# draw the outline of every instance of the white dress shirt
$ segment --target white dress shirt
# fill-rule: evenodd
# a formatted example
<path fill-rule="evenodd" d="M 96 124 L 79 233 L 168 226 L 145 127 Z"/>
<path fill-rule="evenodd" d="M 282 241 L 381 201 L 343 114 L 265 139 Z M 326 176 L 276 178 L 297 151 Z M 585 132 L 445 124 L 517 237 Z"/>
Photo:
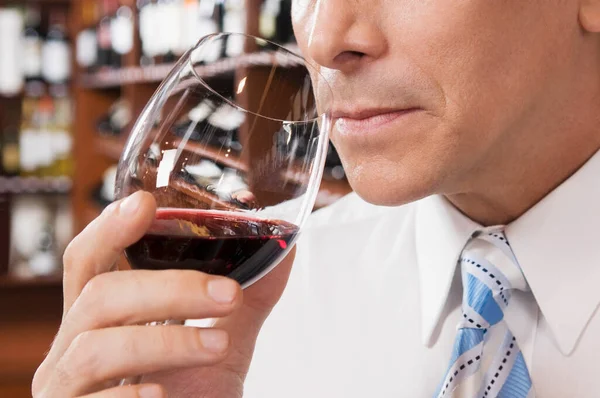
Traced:
<path fill-rule="evenodd" d="M 406 398 L 432 397 L 447 369 L 459 319 L 462 290 L 457 260 L 472 233 L 481 227 L 460 213 L 442 197 L 434 196 L 401 207 L 389 208 L 370 205 L 352 193 L 336 204 L 313 214 L 298 244 L 298 253 L 286 291 L 262 330 L 245 387 L 245 398 L 375 397 Z M 600 394 L 600 249 L 598 229 L 600 222 L 600 152 L 575 174 L 520 218 L 506 227 L 505 231 L 531 289 L 529 293 L 515 292 L 505 315 L 505 322 L 517 338 L 527 363 L 538 398 L 599 398 Z"/>

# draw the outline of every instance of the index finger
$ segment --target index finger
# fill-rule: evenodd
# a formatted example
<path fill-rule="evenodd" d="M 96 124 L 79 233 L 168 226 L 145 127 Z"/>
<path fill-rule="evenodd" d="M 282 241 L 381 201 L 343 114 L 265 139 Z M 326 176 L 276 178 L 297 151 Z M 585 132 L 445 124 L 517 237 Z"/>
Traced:
<path fill-rule="evenodd" d="M 110 271 L 125 248 L 141 239 L 150 226 L 155 216 L 156 208 L 156 202 L 150 193 L 139 191 L 126 198 L 116 202 L 107 207 L 100 216 L 87 226 L 68 246 L 64 255 L 64 273 L 63 278 L 64 308 L 63 315 L 67 313 L 89 280 L 99 274 Z"/>

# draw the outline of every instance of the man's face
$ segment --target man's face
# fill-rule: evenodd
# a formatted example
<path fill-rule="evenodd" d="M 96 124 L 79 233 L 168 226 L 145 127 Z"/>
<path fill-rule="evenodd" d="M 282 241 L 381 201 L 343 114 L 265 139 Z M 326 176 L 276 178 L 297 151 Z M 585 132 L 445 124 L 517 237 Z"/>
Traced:
<path fill-rule="evenodd" d="M 335 98 L 334 114 L 339 117 L 334 128 L 332 139 L 342 158 L 349 179 L 356 192 L 370 202 L 385 205 L 399 205 L 434 193 L 453 194 L 470 189 L 471 177 L 487 165 L 499 150 L 510 152 L 510 145 L 527 140 L 527 131 L 548 103 L 555 100 L 561 78 L 577 69 L 571 60 L 583 33 L 578 22 L 578 2 L 566 0 L 294 0 L 292 14 L 296 36 L 304 56 L 320 66 L 321 74 L 331 85 Z M 318 97 L 320 77 L 313 76 Z"/>

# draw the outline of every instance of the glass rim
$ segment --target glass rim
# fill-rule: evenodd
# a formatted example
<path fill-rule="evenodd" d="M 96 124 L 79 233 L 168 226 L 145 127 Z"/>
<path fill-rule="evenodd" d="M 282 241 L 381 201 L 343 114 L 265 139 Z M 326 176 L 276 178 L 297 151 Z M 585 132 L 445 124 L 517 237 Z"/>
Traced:
<path fill-rule="evenodd" d="M 207 35 L 201 38 L 189 51 L 185 62 L 189 64 L 194 77 L 207 89 L 213 94 L 223 101 L 241 111 L 264 119 L 282 123 L 295 124 L 305 124 L 317 122 L 323 115 L 328 115 L 331 117 L 333 98 L 333 91 L 331 87 L 317 67 L 308 61 L 301 55 L 281 45 L 266 39 L 245 33 L 229 32 L 220 32 Z M 238 36 L 264 43 L 275 47 L 279 50 L 295 58 L 299 59 L 307 70 L 312 69 L 317 75 L 321 77 L 322 81 L 325 85 L 329 96 L 329 100 L 325 110 L 319 113 L 317 109 L 316 117 L 304 120 L 296 120 L 298 121 L 280 119 L 267 116 L 248 110 L 236 103 L 228 99 L 211 87 L 209 83 L 197 73 L 192 63 L 191 52 L 199 48 L 202 43 L 209 40 L 230 36 Z M 311 85 L 313 88 L 313 93 L 315 93 L 314 85 L 311 80 Z"/>

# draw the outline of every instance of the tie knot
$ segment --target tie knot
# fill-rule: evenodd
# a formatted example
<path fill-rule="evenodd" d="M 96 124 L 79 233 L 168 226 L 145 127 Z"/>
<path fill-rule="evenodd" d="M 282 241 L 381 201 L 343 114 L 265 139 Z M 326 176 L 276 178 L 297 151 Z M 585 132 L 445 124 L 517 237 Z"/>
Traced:
<path fill-rule="evenodd" d="M 517 259 L 511 247 L 508 239 L 502 230 L 496 230 L 486 231 L 484 230 L 474 233 L 462 252 L 460 257 L 462 273 L 470 273 L 487 284 L 485 280 L 484 276 L 493 282 L 491 288 L 497 290 L 503 287 L 503 290 L 511 289 L 515 289 L 528 292 L 529 288 Z"/>
<path fill-rule="evenodd" d="M 511 295 L 511 291 L 515 289 L 526 291 L 528 287 L 508 240 L 502 231 L 481 231 L 475 233 L 465 247 L 460 258 L 463 286 L 463 315 L 465 319 L 463 323 L 465 327 L 481 329 L 486 329 L 502 320 L 504 308 L 508 305 Z"/>

